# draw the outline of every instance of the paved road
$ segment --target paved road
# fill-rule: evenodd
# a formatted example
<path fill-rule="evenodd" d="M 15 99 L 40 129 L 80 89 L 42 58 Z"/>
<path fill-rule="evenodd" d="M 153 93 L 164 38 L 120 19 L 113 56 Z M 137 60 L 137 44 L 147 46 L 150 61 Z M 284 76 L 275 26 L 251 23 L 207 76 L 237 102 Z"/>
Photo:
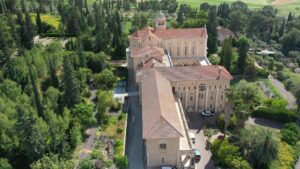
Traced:
<path fill-rule="evenodd" d="M 293 108 L 297 106 L 296 101 L 296 99 L 294 95 L 290 92 L 286 90 L 283 83 L 276 79 L 271 75 L 269 75 L 268 79 L 271 81 L 274 86 L 278 89 L 281 94 L 288 102 L 288 108 Z"/>
<path fill-rule="evenodd" d="M 269 120 L 260 118 L 255 118 L 249 117 L 248 121 L 247 122 L 248 124 L 255 125 L 259 125 L 265 127 L 267 127 L 275 129 L 282 129 L 284 124 L 279 122 Z"/>
<path fill-rule="evenodd" d="M 143 149 L 142 128 L 142 120 L 141 111 L 139 103 L 139 99 L 138 95 L 134 95 L 129 97 L 129 104 L 128 123 L 127 127 L 126 148 L 126 152 L 125 152 L 129 159 L 129 169 L 144 169 L 143 156 Z M 137 90 L 132 83 L 133 81 L 134 80 L 129 80 L 129 92 L 136 92 Z"/>

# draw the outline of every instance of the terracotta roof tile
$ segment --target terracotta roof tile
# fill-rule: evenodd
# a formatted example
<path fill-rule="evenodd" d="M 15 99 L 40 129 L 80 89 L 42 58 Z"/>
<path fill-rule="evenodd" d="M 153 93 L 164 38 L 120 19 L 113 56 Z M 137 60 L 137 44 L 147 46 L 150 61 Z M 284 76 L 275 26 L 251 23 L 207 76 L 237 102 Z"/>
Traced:
<path fill-rule="evenodd" d="M 141 89 L 142 110 L 143 130 L 143 138 L 146 139 L 163 138 L 167 138 L 182 137 L 184 134 L 180 121 L 180 117 L 179 116 L 176 108 L 175 101 L 172 91 L 170 82 L 165 78 L 158 72 L 153 69 L 151 69 L 148 74 L 142 77 L 142 80 L 140 85 Z"/>
<path fill-rule="evenodd" d="M 202 37 L 206 37 L 207 35 L 206 29 L 204 28 L 190 28 L 188 29 L 174 29 L 164 30 L 158 29 L 160 30 L 155 30 L 154 35 L 162 39 L 182 38 L 187 38 Z"/>
<path fill-rule="evenodd" d="M 198 66 L 175 67 L 163 67 L 153 68 L 157 71 L 170 81 L 184 81 L 203 80 L 218 80 L 216 79 L 225 80 L 232 80 L 233 78 L 229 72 L 227 71 L 225 67 L 216 65 L 200 65 Z M 149 70 L 145 70 L 141 73 L 143 74 L 147 74 Z M 219 69 L 220 71 L 220 78 L 219 75 Z"/>
<path fill-rule="evenodd" d="M 165 54 L 163 49 L 158 47 L 150 46 L 152 47 L 148 46 L 145 46 L 147 47 L 139 48 L 133 48 L 131 52 L 131 57 L 135 58 L 139 57 L 142 58 L 146 58 L 147 60 L 152 57 L 158 59 L 156 60 L 162 61 L 163 57 Z"/>
<path fill-rule="evenodd" d="M 142 39 L 143 39 L 149 35 L 151 35 L 157 38 L 162 39 L 183 38 L 204 37 L 207 37 L 207 32 L 206 28 L 195 28 L 177 29 L 166 29 L 168 30 L 160 29 L 156 30 L 149 26 L 148 26 L 140 30 L 138 30 L 129 36 L 129 38 Z"/>

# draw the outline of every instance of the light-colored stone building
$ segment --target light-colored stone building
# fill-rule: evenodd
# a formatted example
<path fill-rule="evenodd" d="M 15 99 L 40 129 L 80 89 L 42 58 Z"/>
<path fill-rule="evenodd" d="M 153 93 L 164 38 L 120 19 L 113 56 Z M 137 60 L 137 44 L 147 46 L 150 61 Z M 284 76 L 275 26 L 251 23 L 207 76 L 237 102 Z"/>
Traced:
<path fill-rule="evenodd" d="M 190 162 L 193 155 L 192 146 L 188 134 L 188 129 L 185 118 L 184 112 L 199 113 L 205 110 L 209 110 L 217 112 L 223 112 L 225 107 L 225 91 L 229 87 L 232 76 L 223 66 L 211 65 L 207 57 L 207 33 L 206 28 L 182 29 L 166 29 L 166 19 L 161 11 L 156 18 L 156 27 L 155 29 L 148 26 L 141 30 L 135 32 L 129 36 L 130 42 L 130 46 L 127 50 L 127 66 L 130 73 L 134 75 L 134 79 L 138 84 L 140 96 L 140 102 L 142 109 L 143 136 L 146 153 L 146 163 L 149 168 L 167 165 L 183 168 Z"/>

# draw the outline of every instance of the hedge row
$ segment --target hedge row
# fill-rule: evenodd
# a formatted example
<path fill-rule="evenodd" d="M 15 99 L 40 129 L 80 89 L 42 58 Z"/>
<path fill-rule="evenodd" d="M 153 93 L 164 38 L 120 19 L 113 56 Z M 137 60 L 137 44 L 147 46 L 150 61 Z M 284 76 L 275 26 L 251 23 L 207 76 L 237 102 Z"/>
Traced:
<path fill-rule="evenodd" d="M 259 107 L 259 108 L 255 110 L 252 112 L 252 116 L 257 117 L 263 118 L 280 122 L 286 123 L 291 122 L 295 122 L 297 120 L 297 116 L 295 112 L 287 109 L 283 109 L 271 110 L 270 108 L 264 107 Z"/>

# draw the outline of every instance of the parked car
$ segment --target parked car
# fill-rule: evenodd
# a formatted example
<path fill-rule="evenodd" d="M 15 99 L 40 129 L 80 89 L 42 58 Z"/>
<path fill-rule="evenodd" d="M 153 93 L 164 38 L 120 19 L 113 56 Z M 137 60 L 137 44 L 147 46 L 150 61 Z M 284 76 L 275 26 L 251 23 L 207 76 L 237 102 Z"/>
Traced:
<path fill-rule="evenodd" d="M 199 162 L 201 158 L 201 154 L 199 149 L 194 149 L 194 156 L 195 162 Z"/>
<path fill-rule="evenodd" d="M 206 116 L 214 116 L 215 114 L 215 113 L 211 111 L 206 110 L 202 112 L 201 111 L 201 115 Z"/>
<path fill-rule="evenodd" d="M 195 134 L 190 132 L 189 133 L 189 137 L 193 144 L 195 144 L 196 138 L 195 139 Z"/>

